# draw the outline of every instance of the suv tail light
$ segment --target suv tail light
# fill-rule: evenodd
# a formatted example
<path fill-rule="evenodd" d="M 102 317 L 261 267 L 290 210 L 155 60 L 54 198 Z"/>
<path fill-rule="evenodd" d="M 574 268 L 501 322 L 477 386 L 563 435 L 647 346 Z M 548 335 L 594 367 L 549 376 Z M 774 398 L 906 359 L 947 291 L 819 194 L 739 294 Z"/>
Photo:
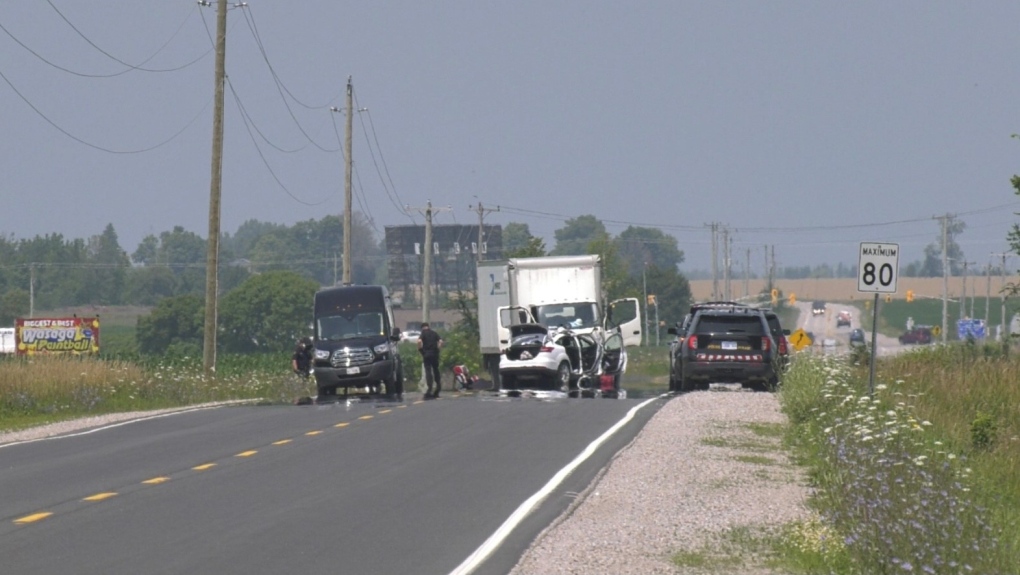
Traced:
<path fill-rule="evenodd" d="M 762 338 L 761 349 L 763 352 L 767 352 L 771 351 L 771 338 L 766 336 Z"/>
<path fill-rule="evenodd" d="M 687 337 L 687 347 L 692 350 L 696 350 L 698 346 L 697 336 L 693 335 Z"/>
<path fill-rule="evenodd" d="M 785 336 L 781 335 L 779 339 L 778 346 L 778 350 L 781 355 L 785 355 L 788 354 L 788 344 Z"/>

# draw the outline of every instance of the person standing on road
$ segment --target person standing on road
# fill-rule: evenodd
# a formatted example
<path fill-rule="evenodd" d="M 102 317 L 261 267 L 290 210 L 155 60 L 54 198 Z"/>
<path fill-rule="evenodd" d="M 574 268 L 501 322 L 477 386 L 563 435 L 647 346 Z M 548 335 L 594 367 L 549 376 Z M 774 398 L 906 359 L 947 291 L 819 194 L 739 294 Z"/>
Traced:
<path fill-rule="evenodd" d="M 420 335 L 418 339 L 418 350 L 422 357 L 427 386 L 427 391 L 424 399 L 438 399 L 441 389 L 441 376 L 439 367 L 440 351 L 444 343 L 439 334 L 431 329 L 428 323 L 422 323 Z"/>
<path fill-rule="evenodd" d="M 308 378 L 310 372 L 312 353 L 312 342 L 310 338 L 306 337 L 299 340 L 296 345 L 295 350 L 292 356 L 292 368 L 295 373 L 302 377 Z"/>

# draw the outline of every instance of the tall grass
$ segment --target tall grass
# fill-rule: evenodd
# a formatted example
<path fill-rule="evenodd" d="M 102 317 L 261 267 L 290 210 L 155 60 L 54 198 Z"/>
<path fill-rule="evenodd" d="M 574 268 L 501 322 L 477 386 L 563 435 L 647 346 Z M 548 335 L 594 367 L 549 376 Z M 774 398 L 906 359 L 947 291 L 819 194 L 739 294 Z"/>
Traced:
<path fill-rule="evenodd" d="M 190 358 L 152 360 L 146 363 L 60 355 L 5 358 L 0 363 L 0 429 L 13 429 L 44 422 L 102 413 L 183 406 L 204 402 L 234 399 L 255 399 L 271 402 L 289 402 L 301 395 L 314 395 L 314 384 L 290 374 L 289 357 L 283 354 L 268 355 L 223 356 L 218 359 L 216 374 L 207 378 L 203 372 L 200 359 Z"/>
<path fill-rule="evenodd" d="M 991 349 L 956 346 L 947 348 L 928 348 L 879 361 L 874 397 L 868 394 L 867 369 L 837 358 L 800 358 L 788 374 L 780 398 L 792 425 L 788 439 L 798 459 L 809 468 L 814 493 L 811 500 L 825 529 L 806 531 L 825 535 L 807 544 L 790 544 L 788 551 L 804 560 L 798 563 L 833 573 L 1016 573 L 1020 564 L 1017 518 L 1020 514 L 1020 476 L 1018 472 L 1020 391 L 1016 385 L 1020 361 Z M 815 548 L 814 554 L 796 551 Z"/>

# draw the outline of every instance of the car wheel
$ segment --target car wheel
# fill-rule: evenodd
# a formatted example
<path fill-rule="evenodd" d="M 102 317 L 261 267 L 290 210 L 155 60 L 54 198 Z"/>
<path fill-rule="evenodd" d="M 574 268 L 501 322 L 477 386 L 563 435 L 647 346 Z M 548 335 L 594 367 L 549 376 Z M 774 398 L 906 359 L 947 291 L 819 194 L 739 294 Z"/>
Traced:
<path fill-rule="evenodd" d="M 554 384 L 557 391 L 568 391 L 570 386 L 571 376 L 569 364 L 564 361 L 559 364 L 555 378 Z"/>

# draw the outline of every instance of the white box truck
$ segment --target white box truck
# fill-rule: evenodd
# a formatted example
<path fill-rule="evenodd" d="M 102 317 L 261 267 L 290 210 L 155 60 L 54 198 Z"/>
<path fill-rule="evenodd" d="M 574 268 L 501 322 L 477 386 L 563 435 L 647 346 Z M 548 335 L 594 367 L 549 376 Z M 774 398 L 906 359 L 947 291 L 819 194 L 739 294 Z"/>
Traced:
<path fill-rule="evenodd" d="M 609 332 L 621 334 L 624 346 L 639 345 L 641 338 L 641 324 L 638 298 L 628 298 L 604 304 L 600 257 L 595 255 L 516 258 L 501 262 L 481 262 L 478 267 L 478 317 L 481 350 L 485 367 L 494 381 L 498 383 L 498 367 L 500 356 L 510 344 L 510 325 L 533 322 L 552 328 L 563 326 L 578 334 L 591 334 L 601 342 Z"/>

